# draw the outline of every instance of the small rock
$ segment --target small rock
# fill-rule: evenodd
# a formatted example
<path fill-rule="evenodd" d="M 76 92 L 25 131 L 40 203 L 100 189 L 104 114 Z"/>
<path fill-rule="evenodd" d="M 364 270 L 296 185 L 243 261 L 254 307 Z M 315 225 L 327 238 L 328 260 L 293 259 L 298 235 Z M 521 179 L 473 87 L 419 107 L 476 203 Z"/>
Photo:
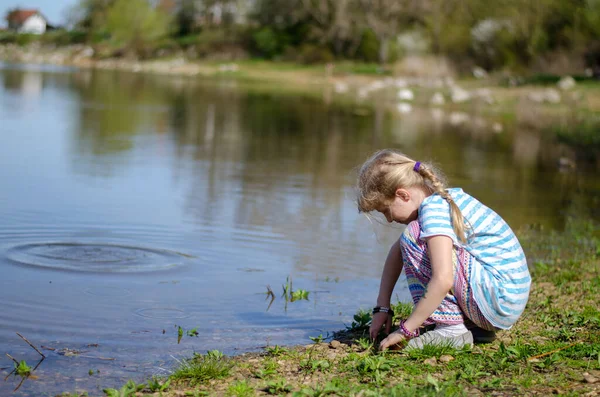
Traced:
<path fill-rule="evenodd" d="M 408 103 L 402 102 L 397 105 L 397 111 L 404 114 L 409 113 L 412 111 L 412 106 Z"/>
<path fill-rule="evenodd" d="M 403 79 L 397 79 L 394 83 L 397 88 L 403 88 L 407 86 L 408 85 L 406 81 Z"/>
<path fill-rule="evenodd" d="M 362 87 L 358 90 L 357 95 L 358 99 L 361 100 L 362 100 L 367 98 L 369 94 L 369 90 L 364 87 Z"/>
<path fill-rule="evenodd" d="M 446 102 L 445 101 L 443 94 L 439 92 L 436 92 L 432 97 L 430 101 L 431 104 L 434 105 L 442 105 Z"/>
<path fill-rule="evenodd" d="M 477 66 L 473 68 L 472 72 L 474 77 L 478 79 L 488 78 L 488 73 L 482 68 Z"/>
<path fill-rule="evenodd" d="M 560 157 L 558 163 L 559 168 L 564 169 L 575 169 L 576 167 L 576 165 L 574 161 L 566 157 Z"/>
<path fill-rule="evenodd" d="M 557 85 L 561 90 L 569 90 L 575 87 L 576 86 L 576 82 L 573 77 L 569 76 L 564 76 L 566 77 L 561 78 Z"/>
<path fill-rule="evenodd" d="M 451 96 L 452 100 L 452 102 L 457 103 L 462 103 L 471 100 L 472 96 L 468 91 L 457 86 L 455 86 L 452 90 Z"/>
<path fill-rule="evenodd" d="M 449 121 L 451 125 L 456 126 L 467 123 L 471 120 L 470 116 L 466 113 L 460 112 L 452 112 L 449 117 Z"/>
<path fill-rule="evenodd" d="M 497 122 L 493 124 L 492 127 L 493 132 L 498 133 L 504 132 L 503 131 L 503 125 Z"/>
<path fill-rule="evenodd" d="M 373 82 L 368 87 L 370 91 L 377 91 L 382 89 L 385 88 L 385 84 L 384 81 L 378 80 L 377 80 Z"/>
<path fill-rule="evenodd" d="M 343 82 L 336 82 L 335 87 L 335 92 L 340 94 L 347 93 L 349 90 L 348 84 L 347 84 Z"/>
<path fill-rule="evenodd" d="M 583 372 L 584 381 L 587 383 L 592 384 L 597 383 L 600 379 L 586 372 L 584 374 Z"/>
<path fill-rule="evenodd" d="M 565 393 L 561 390 L 562 389 L 557 388 L 554 388 L 553 390 L 553 394 L 555 394 L 560 395 Z"/>
<path fill-rule="evenodd" d="M 561 102 L 561 95 L 557 90 L 553 89 L 548 89 L 544 91 L 531 92 L 528 96 L 528 99 L 534 102 L 541 103 L 547 102 L 550 103 L 557 104 Z"/>
<path fill-rule="evenodd" d="M 410 101 L 414 100 L 414 94 L 412 90 L 406 88 L 401 90 L 398 93 L 398 99 L 402 100 L 403 101 Z"/>
<path fill-rule="evenodd" d="M 442 355 L 439 360 L 440 362 L 447 363 L 455 359 L 453 356 L 449 355 Z"/>
<path fill-rule="evenodd" d="M 437 365 L 437 361 L 436 357 L 431 357 L 431 358 L 424 360 L 424 362 L 422 363 L 427 364 L 432 366 L 436 366 Z"/>
<path fill-rule="evenodd" d="M 342 345 L 339 341 L 335 340 L 334 340 L 330 342 L 329 347 L 333 349 L 338 349 L 342 347 Z"/>

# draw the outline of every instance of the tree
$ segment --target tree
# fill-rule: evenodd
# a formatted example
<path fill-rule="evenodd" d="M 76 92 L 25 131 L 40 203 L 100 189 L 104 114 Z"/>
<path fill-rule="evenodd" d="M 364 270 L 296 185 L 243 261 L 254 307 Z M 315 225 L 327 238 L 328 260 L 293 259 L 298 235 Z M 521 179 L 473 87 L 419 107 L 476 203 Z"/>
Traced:
<path fill-rule="evenodd" d="M 105 31 L 107 22 L 107 13 L 109 9 L 115 2 L 115 0 L 80 0 L 77 4 L 70 9 L 68 13 L 68 24 L 78 29 L 82 29 L 88 32 L 92 35 L 102 33 Z"/>
<path fill-rule="evenodd" d="M 155 42 L 169 33 L 170 25 L 171 21 L 170 16 L 156 9 L 146 0 L 116 0 L 107 13 L 107 30 L 111 36 L 112 41 L 116 44 L 124 47 L 130 54 L 139 55 L 143 55 L 151 46 Z"/>
<path fill-rule="evenodd" d="M 368 27 L 376 36 L 380 44 L 379 57 L 380 63 L 385 63 L 388 58 L 388 48 L 390 40 L 396 37 L 400 31 L 400 26 L 403 21 L 409 20 L 411 15 L 415 14 L 420 2 L 419 0 L 359 0 L 360 5 L 365 22 Z"/>
<path fill-rule="evenodd" d="M 311 19 L 313 28 L 312 34 L 320 44 L 331 43 L 337 56 L 342 53 L 344 44 L 351 40 L 358 41 L 361 37 L 357 35 L 355 27 L 357 23 L 356 0 L 302 0 L 303 10 Z"/>

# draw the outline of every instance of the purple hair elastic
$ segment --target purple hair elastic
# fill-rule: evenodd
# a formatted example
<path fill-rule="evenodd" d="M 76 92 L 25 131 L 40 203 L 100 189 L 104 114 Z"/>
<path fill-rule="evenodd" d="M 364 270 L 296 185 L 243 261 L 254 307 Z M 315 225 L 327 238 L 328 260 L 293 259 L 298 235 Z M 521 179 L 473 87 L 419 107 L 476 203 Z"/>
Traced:
<path fill-rule="evenodd" d="M 421 163 L 420 161 L 417 161 L 414 166 L 413 170 L 418 173 L 420 169 Z"/>

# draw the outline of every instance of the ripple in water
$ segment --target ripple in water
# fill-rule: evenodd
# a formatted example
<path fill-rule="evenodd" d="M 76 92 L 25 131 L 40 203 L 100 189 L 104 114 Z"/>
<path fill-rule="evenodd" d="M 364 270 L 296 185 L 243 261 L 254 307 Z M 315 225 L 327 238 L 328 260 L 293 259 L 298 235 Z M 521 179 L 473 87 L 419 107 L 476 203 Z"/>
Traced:
<path fill-rule="evenodd" d="M 191 316 L 183 310 L 174 308 L 143 308 L 135 311 L 135 314 L 142 317 L 156 319 L 183 319 Z"/>
<path fill-rule="evenodd" d="M 183 265 L 188 256 L 172 251 L 113 244 L 89 243 L 70 243 L 53 242 L 49 243 L 34 243 L 21 245 L 9 248 L 6 255 L 8 259 L 18 264 L 42 268 L 84 272 L 117 273 L 148 272 L 170 269 Z"/>
<path fill-rule="evenodd" d="M 115 287 L 102 286 L 104 287 L 99 287 L 87 288 L 84 292 L 90 295 L 107 298 L 113 297 L 114 298 L 119 298 L 126 297 L 131 295 L 131 291 L 127 289 Z"/>

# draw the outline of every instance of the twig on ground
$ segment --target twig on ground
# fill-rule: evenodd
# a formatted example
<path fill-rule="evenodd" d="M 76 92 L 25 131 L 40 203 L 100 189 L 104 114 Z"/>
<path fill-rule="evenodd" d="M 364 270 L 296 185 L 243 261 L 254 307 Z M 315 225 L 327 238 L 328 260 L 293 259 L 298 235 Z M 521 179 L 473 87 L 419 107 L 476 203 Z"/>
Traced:
<path fill-rule="evenodd" d="M 552 354 L 566 349 L 581 343 L 582 342 L 576 342 L 558 349 L 554 350 L 541 354 L 534 356 L 528 358 L 527 361 L 532 361 Z"/>

